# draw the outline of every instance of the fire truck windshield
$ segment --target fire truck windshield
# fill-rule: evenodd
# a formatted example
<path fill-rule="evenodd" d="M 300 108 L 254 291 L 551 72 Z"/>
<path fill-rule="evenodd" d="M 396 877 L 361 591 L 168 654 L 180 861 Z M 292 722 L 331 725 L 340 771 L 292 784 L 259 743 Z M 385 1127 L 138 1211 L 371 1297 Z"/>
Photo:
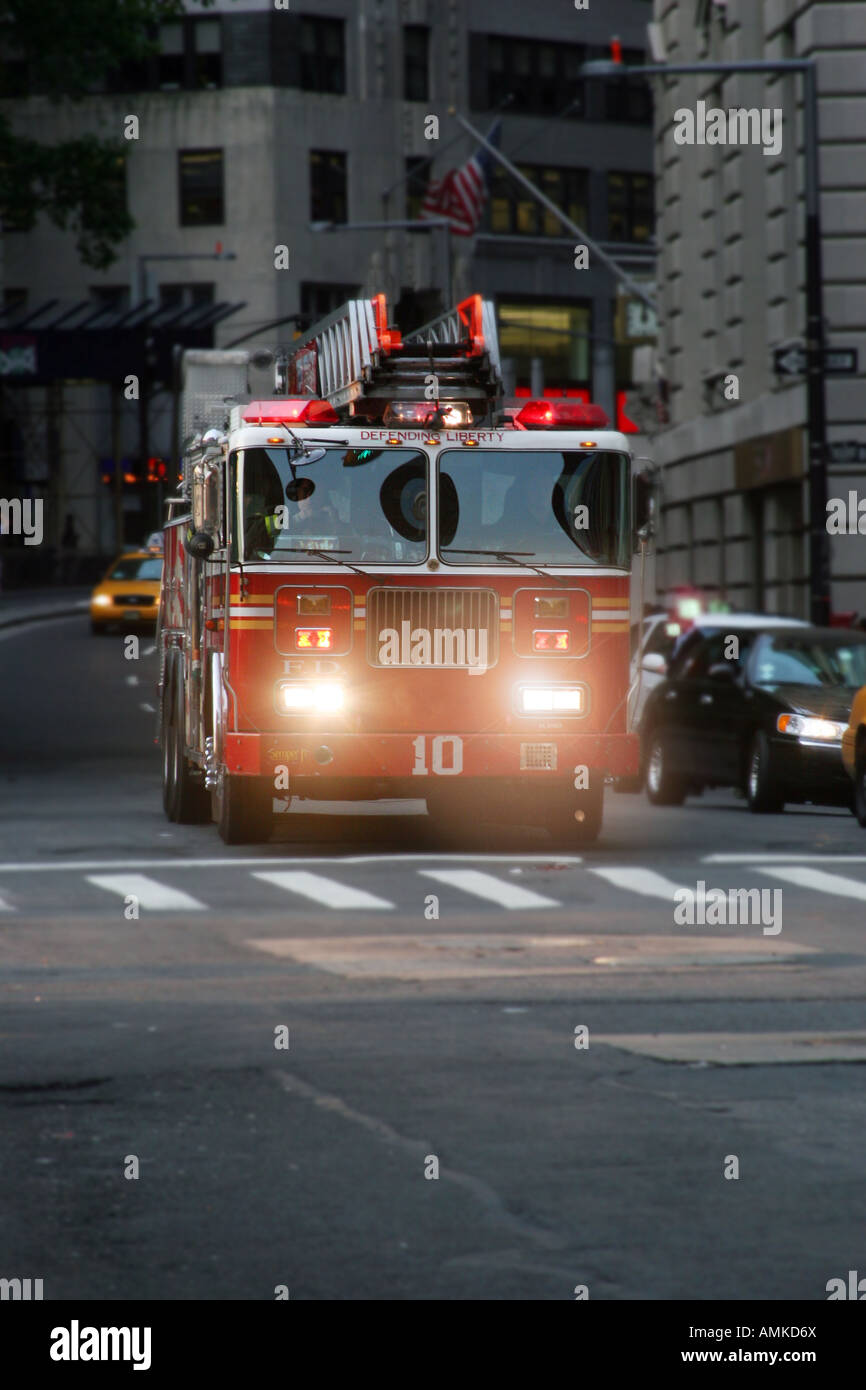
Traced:
<path fill-rule="evenodd" d="M 440 551 L 446 563 L 488 565 L 492 564 L 583 565 L 629 568 L 631 551 L 628 456 L 610 451 L 492 450 L 444 450 L 438 460 L 439 480 Z"/>
<path fill-rule="evenodd" d="M 337 562 L 423 563 L 427 553 L 426 509 L 428 464 L 425 456 L 412 449 L 351 449 L 326 447 L 323 457 L 308 461 L 299 453 L 286 448 L 251 448 L 241 451 L 238 462 L 242 500 L 240 553 L 245 562 L 322 563 L 323 552 L 332 553 Z"/>

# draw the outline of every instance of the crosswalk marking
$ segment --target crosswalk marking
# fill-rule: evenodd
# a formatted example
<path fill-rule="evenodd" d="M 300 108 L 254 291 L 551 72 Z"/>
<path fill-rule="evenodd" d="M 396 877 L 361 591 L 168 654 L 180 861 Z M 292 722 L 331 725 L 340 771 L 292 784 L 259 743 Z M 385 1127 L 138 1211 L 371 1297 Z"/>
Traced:
<path fill-rule="evenodd" d="M 107 891 L 124 897 L 134 896 L 138 901 L 139 906 L 148 910 L 206 910 L 205 904 L 181 890 L 170 887 L 146 875 L 125 873 L 86 875 L 87 881 Z"/>
<path fill-rule="evenodd" d="M 420 874 L 480 898 L 493 902 L 509 910 L 552 907 L 561 906 L 557 901 L 513 884 L 506 883 L 489 874 L 473 870 L 420 870 Z"/>
<path fill-rule="evenodd" d="M 532 911 L 563 907 L 570 895 L 564 879 L 559 900 L 523 886 L 508 876 L 509 855 L 495 859 L 499 873 L 466 866 L 467 856 L 455 856 L 456 863 L 421 868 L 417 862 L 394 864 L 395 878 L 387 881 L 394 894 L 394 901 L 355 885 L 341 882 L 328 874 L 300 867 L 285 870 L 267 867 L 276 861 L 255 859 L 247 863 L 263 865 L 257 872 L 247 867 L 235 884 L 239 899 L 253 911 L 267 911 L 267 904 L 250 893 L 252 879 L 327 909 L 393 911 L 406 896 L 425 887 L 411 888 L 418 876 L 505 911 Z M 155 875 L 140 873 L 116 864 L 114 872 L 80 872 L 72 876 L 69 887 L 85 882 L 120 898 L 135 896 L 142 910 L 167 911 L 208 911 L 208 904 Z M 651 902 L 655 900 L 672 904 L 692 874 L 702 877 L 707 871 L 699 864 L 671 869 L 679 880 L 646 867 L 627 865 L 584 865 L 580 867 L 612 888 Z M 837 870 L 836 860 L 826 859 L 826 868 L 791 862 L 785 864 L 770 859 L 752 866 L 754 871 L 798 889 L 866 903 L 866 879 L 847 877 Z M 22 914 L 21 893 L 9 899 L 0 891 L 0 914 Z M 368 859 L 317 860 L 308 862 L 338 871 L 349 865 L 367 865 Z M 220 908 L 223 896 L 218 875 L 208 896 Z M 176 862 L 161 864 L 168 877 L 175 878 Z M 492 856 L 479 856 L 475 863 L 493 869 Z M 27 898 L 28 904 L 41 893 L 31 879 L 33 891 Z M 303 904 L 286 902 L 287 910 L 298 909 Z M 218 867 L 233 868 L 231 861 L 221 861 Z M 577 867 L 556 862 L 556 867 Z M 80 868 L 103 868 L 94 864 Z"/>
<path fill-rule="evenodd" d="M 617 887 L 646 896 L 662 898 L 673 904 L 675 894 L 683 885 L 675 882 L 652 870 L 637 867 L 619 866 L 590 868 L 590 872 L 604 879 Z"/>
<path fill-rule="evenodd" d="M 791 867 L 777 869 L 769 866 L 759 866 L 758 871 L 798 886 L 812 889 L 816 891 L 866 901 L 866 883 L 836 874 L 829 874 L 818 869 Z"/>
<path fill-rule="evenodd" d="M 252 877 L 271 883 L 276 886 L 301 895 L 330 908 L 392 909 L 394 904 L 362 889 L 346 885 L 322 875 L 304 871 L 283 871 L 265 872 L 257 871 Z"/>

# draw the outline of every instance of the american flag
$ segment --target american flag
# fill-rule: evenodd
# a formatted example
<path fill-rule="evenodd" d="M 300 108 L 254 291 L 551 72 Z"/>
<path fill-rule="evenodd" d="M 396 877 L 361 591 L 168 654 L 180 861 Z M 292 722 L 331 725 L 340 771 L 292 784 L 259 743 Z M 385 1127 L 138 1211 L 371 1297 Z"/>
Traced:
<path fill-rule="evenodd" d="M 450 230 L 454 235 L 471 236 L 477 232 L 488 195 L 488 187 L 494 159 L 482 145 L 475 154 L 460 168 L 448 171 L 441 180 L 431 180 L 428 184 L 420 212 L 420 219 L 447 218 Z M 486 136 L 491 143 L 498 146 L 501 137 L 502 123 L 497 121 Z"/>

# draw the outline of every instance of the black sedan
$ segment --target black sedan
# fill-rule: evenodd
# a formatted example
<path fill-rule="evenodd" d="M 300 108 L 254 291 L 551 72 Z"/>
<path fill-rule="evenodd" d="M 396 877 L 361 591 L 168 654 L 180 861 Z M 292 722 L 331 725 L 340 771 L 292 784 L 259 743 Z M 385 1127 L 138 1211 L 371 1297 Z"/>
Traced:
<path fill-rule="evenodd" d="M 679 805 L 687 795 L 714 786 L 742 787 L 752 812 L 781 812 L 786 802 L 851 805 L 851 783 L 841 760 L 841 741 L 856 690 L 866 682 L 866 634 L 841 629 L 774 627 L 770 618 L 765 629 L 738 631 L 734 614 L 729 628 L 693 628 L 675 652 L 666 679 L 650 692 L 641 727 L 649 799 L 654 805 Z"/>

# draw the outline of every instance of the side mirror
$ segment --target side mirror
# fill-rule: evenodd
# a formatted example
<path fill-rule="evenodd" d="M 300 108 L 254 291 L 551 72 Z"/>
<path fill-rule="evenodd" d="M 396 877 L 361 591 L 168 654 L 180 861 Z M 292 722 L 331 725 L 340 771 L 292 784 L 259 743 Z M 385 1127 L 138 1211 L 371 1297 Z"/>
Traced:
<path fill-rule="evenodd" d="M 737 667 L 728 662 L 723 661 L 710 666 L 707 672 L 707 679 L 733 684 L 736 680 L 738 675 L 738 671 Z"/>
<path fill-rule="evenodd" d="M 207 560 L 213 552 L 216 544 L 215 537 L 210 531 L 198 530 L 189 535 L 185 535 L 183 539 L 184 548 L 191 557 L 198 560 Z"/>
<path fill-rule="evenodd" d="M 192 491 L 193 543 L 198 537 L 209 536 L 211 548 L 204 555 L 201 542 L 197 551 L 186 545 L 188 552 L 198 558 L 207 558 L 216 547 L 222 524 L 222 470 L 219 462 L 211 458 L 205 458 L 195 464 L 192 473 Z"/>
<path fill-rule="evenodd" d="M 666 674 L 668 667 L 667 660 L 659 653 L 648 653 L 643 656 L 641 663 L 642 669 L 647 672 L 657 674 Z"/>
<path fill-rule="evenodd" d="M 651 475 L 647 472 L 642 472 L 634 475 L 633 481 L 634 517 L 634 527 L 635 535 L 638 540 L 647 540 L 653 534 L 654 528 L 655 506 L 655 488 Z"/>

